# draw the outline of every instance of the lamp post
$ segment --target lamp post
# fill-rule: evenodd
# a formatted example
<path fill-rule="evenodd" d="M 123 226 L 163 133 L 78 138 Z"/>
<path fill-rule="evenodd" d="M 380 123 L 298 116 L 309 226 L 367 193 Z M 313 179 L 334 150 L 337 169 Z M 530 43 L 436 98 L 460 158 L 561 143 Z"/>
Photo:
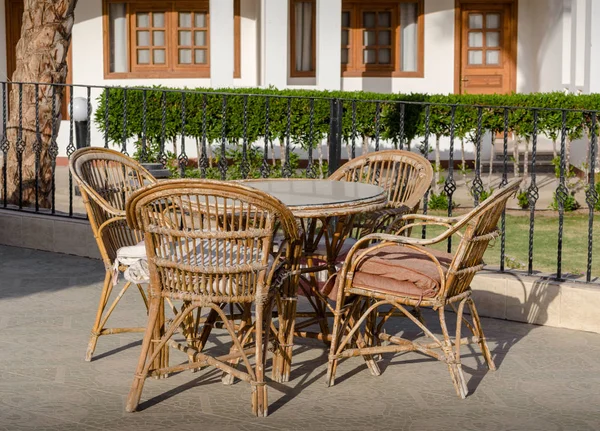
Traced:
<path fill-rule="evenodd" d="M 88 103 L 86 98 L 78 97 L 73 99 L 73 119 L 75 123 L 76 141 L 77 150 L 78 149 L 89 146 L 90 145 L 88 133 Z"/>
<path fill-rule="evenodd" d="M 81 97 L 73 98 L 73 120 L 75 123 L 75 136 L 77 149 L 90 146 L 88 131 L 88 103 L 86 98 Z M 76 196 L 81 196 L 81 193 L 77 184 L 74 190 Z"/>

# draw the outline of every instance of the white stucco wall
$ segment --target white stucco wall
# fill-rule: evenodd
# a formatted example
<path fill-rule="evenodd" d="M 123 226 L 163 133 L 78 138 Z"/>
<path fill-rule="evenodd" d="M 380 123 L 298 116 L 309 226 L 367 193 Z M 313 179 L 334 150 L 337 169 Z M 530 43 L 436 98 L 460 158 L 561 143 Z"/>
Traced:
<path fill-rule="evenodd" d="M 174 87 L 264 86 L 273 85 L 279 88 L 341 89 L 350 91 L 452 93 L 454 89 L 454 70 L 455 0 L 424 0 L 424 78 L 341 78 L 339 56 L 340 22 L 331 18 L 341 6 L 341 0 L 317 0 L 317 10 L 326 15 L 325 19 L 317 19 L 317 78 L 290 78 L 289 59 L 288 4 L 286 0 L 241 0 L 241 78 L 225 79 L 214 69 L 212 73 L 213 79 L 104 79 L 102 0 L 85 0 L 78 3 L 72 41 L 73 65 L 73 80 L 74 84 L 104 86 L 145 86 L 162 85 Z M 520 0 L 518 14 L 517 92 L 556 91 L 567 87 L 572 91 L 600 91 L 600 65 L 600 44 L 593 42 L 600 40 L 600 27 L 589 24 L 600 22 L 600 0 Z M 211 62 L 230 67 L 231 52 L 225 48 L 231 44 L 231 37 L 211 49 Z M 6 68 L 6 54 L 5 31 L 0 31 L 0 77 L 5 80 Z M 69 137 L 68 123 L 63 123 L 59 137 L 60 155 L 65 155 Z M 223 16 L 219 21 L 218 33 L 233 34 L 233 21 Z M 92 140 L 95 146 L 104 143 L 101 134 L 93 127 Z M 191 142 L 187 144 L 188 156 L 196 157 L 195 144 Z M 0 0 L 0 23 L 4 24 L 4 1 Z M 102 89 L 92 89 L 92 99 L 95 110 L 95 101 Z M 75 88 L 74 97 L 86 96 L 85 89 Z M 213 9 L 221 4 L 220 0 L 212 0 Z M 485 157 L 490 148 L 484 144 L 483 153 Z M 447 149 L 448 143 L 442 141 L 442 148 Z M 215 19 L 220 15 L 213 10 Z M 467 148 L 472 155 L 473 148 Z M 230 7 L 232 0 L 227 0 Z"/>
<path fill-rule="evenodd" d="M 563 0 L 523 0 L 519 2 L 518 17 L 517 78 L 516 87 L 518 92 L 526 93 L 537 92 L 560 91 L 563 87 L 561 80 L 563 56 L 562 38 L 563 30 L 562 24 Z"/>

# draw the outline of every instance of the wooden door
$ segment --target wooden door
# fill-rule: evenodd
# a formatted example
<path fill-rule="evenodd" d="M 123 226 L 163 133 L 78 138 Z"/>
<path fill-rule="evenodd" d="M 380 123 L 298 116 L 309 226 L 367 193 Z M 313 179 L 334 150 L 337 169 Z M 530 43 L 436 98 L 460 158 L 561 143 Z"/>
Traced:
<path fill-rule="evenodd" d="M 24 0 L 6 0 L 5 4 L 6 24 L 6 41 L 7 63 L 7 75 L 8 81 L 12 81 L 13 74 L 16 69 L 16 47 L 21 35 L 21 31 L 24 8 Z M 63 120 L 68 120 L 68 106 L 70 95 L 70 91 L 69 87 L 65 87 L 61 108 L 61 115 Z M 71 50 L 70 48 L 67 57 L 67 62 L 68 72 L 66 81 L 67 85 L 72 83 L 72 67 Z"/>
<path fill-rule="evenodd" d="M 12 80 L 12 76 L 16 68 L 16 45 L 20 38 L 22 19 L 24 8 L 24 0 L 6 0 L 6 7 L 5 11 L 6 15 L 6 41 L 7 63 L 7 76 L 8 80 Z"/>
<path fill-rule="evenodd" d="M 490 4 L 484 3 L 464 3 L 459 5 L 457 20 L 459 27 L 458 32 L 457 51 L 459 55 L 456 89 L 460 93 L 480 94 L 507 93 L 515 91 L 516 59 L 516 2 L 494 2 Z"/>

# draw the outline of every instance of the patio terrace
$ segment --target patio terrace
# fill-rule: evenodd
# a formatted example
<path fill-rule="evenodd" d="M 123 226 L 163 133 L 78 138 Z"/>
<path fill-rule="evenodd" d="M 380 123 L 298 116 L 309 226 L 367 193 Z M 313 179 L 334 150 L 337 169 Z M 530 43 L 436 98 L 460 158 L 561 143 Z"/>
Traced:
<path fill-rule="evenodd" d="M 464 400 L 457 398 L 445 367 L 438 362 L 413 353 L 383 357 L 383 375 L 378 378 L 371 376 L 360 357 L 341 362 L 336 385 L 328 389 L 325 385 L 327 352 L 320 342 L 300 339 L 296 345 L 291 381 L 285 384 L 269 383 L 269 418 L 258 419 L 251 416 L 248 385 L 223 386 L 218 370 L 209 369 L 194 373 L 184 372 L 164 380 L 147 380 L 139 413 L 125 413 L 124 405 L 140 349 L 140 334 L 122 334 L 101 338 L 94 360 L 89 364 L 83 360 L 104 274 L 102 263 L 96 260 L 0 245 L 0 430 L 73 430 L 90 429 L 133 430 L 184 429 L 223 430 L 294 429 L 361 430 L 365 429 L 450 430 L 594 430 L 600 428 L 600 360 L 600 334 L 484 318 L 482 322 L 499 370 L 489 373 L 478 355 L 463 348 L 463 367 L 467 375 L 470 396 Z M 137 295 L 128 295 L 115 312 L 113 324 L 144 322 L 143 306 Z M 225 333 L 217 331 L 209 349 L 227 349 Z M 407 321 L 397 319 L 395 330 L 415 332 Z"/>

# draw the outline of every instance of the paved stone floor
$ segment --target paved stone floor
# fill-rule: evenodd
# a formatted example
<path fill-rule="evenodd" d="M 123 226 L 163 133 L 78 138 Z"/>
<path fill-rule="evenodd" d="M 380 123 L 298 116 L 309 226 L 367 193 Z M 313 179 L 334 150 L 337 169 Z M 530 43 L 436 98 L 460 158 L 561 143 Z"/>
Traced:
<path fill-rule="evenodd" d="M 270 417 L 258 419 L 250 415 L 250 386 L 241 382 L 229 387 L 221 384 L 220 373 L 213 369 L 182 373 L 163 380 L 147 380 L 142 398 L 141 412 L 125 413 L 124 405 L 140 348 L 140 334 L 113 335 L 100 338 L 95 359 L 90 364 L 83 360 L 103 276 L 102 264 L 94 260 L 23 249 L 0 246 L 0 430 L 77 430 L 81 429 L 134 430 L 183 429 L 206 430 L 310 429 L 345 430 L 381 429 L 400 430 L 600 430 L 600 335 L 489 319 L 483 321 L 498 368 L 496 372 L 488 372 L 477 354 L 464 347 L 464 365 L 471 394 L 465 401 L 457 398 L 444 365 L 416 354 L 385 356 L 382 361 L 383 376 L 372 377 L 359 357 L 341 363 L 336 386 L 328 389 L 324 382 L 327 352 L 321 343 L 301 340 L 297 343 L 291 381 L 285 384 L 269 383 Z M 131 294 L 116 312 L 114 323 L 144 323 L 141 299 Z M 209 348 L 215 351 L 227 349 L 227 338 L 218 331 Z M 394 330 L 414 332 L 407 321 L 397 320 Z"/>

